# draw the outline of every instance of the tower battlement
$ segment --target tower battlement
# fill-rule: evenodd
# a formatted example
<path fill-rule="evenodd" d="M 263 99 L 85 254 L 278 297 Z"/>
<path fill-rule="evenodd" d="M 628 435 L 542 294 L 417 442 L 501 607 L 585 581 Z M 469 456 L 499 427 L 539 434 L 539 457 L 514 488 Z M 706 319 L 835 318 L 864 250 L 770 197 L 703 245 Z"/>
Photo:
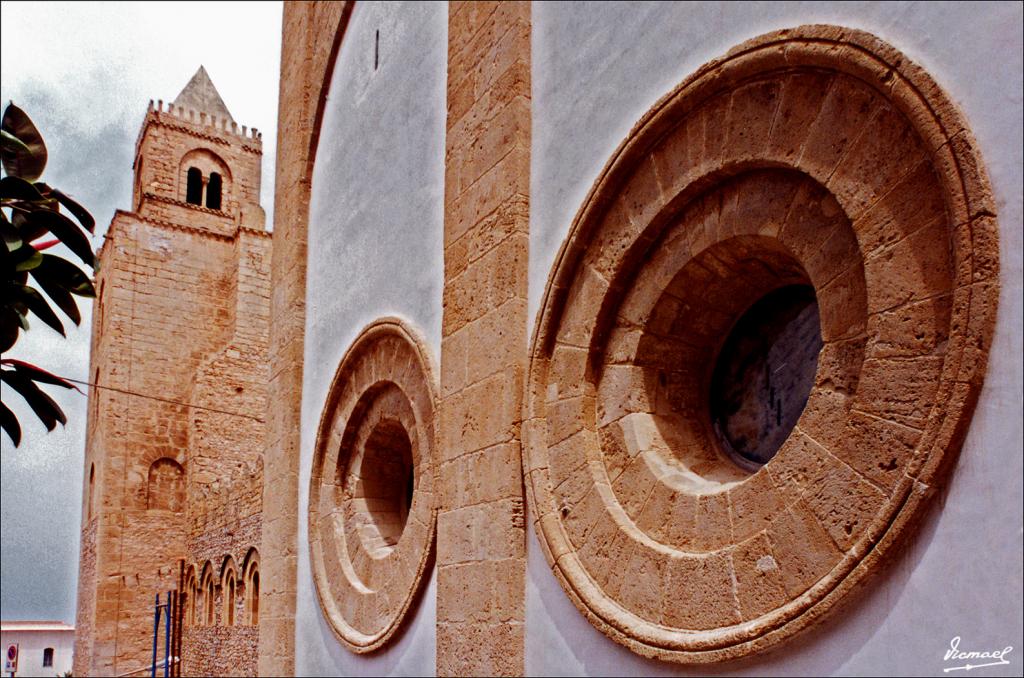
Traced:
<path fill-rule="evenodd" d="M 204 68 L 200 67 L 173 101 L 149 100 L 135 146 L 133 208 L 142 217 L 162 222 L 183 223 L 231 238 L 239 227 L 263 231 L 264 217 L 259 202 L 263 137 L 257 128 L 239 124 L 230 113 Z"/>
<path fill-rule="evenodd" d="M 146 117 L 147 122 L 151 119 L 167 124 L 178 122 L 183 122 L 203 128 L 209 128 L 218 133 L 228 133 L 262 146 L 262 134 L 257 128 L 239 124 L 229 117 L 220 116 L 193 108 L 168 102 L 165 106 L 163 99 L 155 102 L 151 99 L 148 106 Z"/>

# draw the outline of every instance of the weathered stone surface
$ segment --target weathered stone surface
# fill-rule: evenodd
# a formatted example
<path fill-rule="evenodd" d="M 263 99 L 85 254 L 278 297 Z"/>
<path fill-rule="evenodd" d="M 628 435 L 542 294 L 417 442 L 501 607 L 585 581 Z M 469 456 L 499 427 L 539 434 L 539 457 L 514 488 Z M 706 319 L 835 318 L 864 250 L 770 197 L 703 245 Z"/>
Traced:
<path fill-rule="evenodd" d="M 420 588 L 432 550 L 437 509 L 435 494 L 436 463 L 435 421 L 436 393 L 435 374 L 422 339 L 401 321 L 388 318 L 375 321 L 361 332 L 340 362 L 328 394 L 315 447 L 311 476 L 309 527 L 312 570 L 321 609 L 337 639 L 353 652 L 364 653 L 380 649 L 397 631 Z M 455 493 L 450 486 L 444 496 L 472 497 L 480 488 Z M 476 530 L 467 530 L 466 550 L 475 548 Z M 491 458 L 500 462 L 499 450 L 489 450 Z M 439 530 L 447 527 L 443 518 Z"/>
<path fill-rule="evenodd" d="M 298 471 L 304 350 L 307 234 L 312 167 L 319 138 L 319 128 L 334 62 L 354 3 L 346 2 L 295 2 L 283 7 L 279 99 L 292 104 L 279 107 L 275 187 L 275 246 L 271 275 L 273 291 L 269 340 L 271 373 L 268 385 L 267 432 L 264 446 L 267 476 L 264 491 L 264 508 L 267 525 L 280 525 L 278 539 L 264 539 L 263 564 L 277 590 L 264 607 L 257 666 L 261 675 L 288 675 L 294 673 L 298 486 Z"/>
<path fill-rule="evenodd" d="M 437 559 L 440 580 L 447 581 L 459 573 L 462 592 L 438 604 L 436 670 L 438 675 L 518 675 L 524 671 L 525 542 L 520 444 L 526 344 L 530 129 L 530 6 L 526 3 L 453 3 L 449 5 L 448 105 L 445 170 L 445 281 L 443 295 L 441 400 L 439 404 L 441 491 Z M 566 451 L 550 468 L 570 505 L 583 497 L 572 482 L 583 472 L 574 443 L 566 441 Z M 462 480 L 448 477 L 463 470 L 461 459 L 472 459 L 482 473 L 466 492 Z M 549 427 L 547 434 L 568 438 L 575 429 L 570 406 L 563 426 Z M 567 405 L 577 404 L 580 398 L 566 400 Z"/>
<path fill-rule="evenodd" d="M 889 526 L 910 522 L 922 503 L 903 503 L 909 476 L 931 484 L 951 467 L 973 407 L 992 331 L 997 253 L 991 197 L 973 142 L 955 108 L 924 71 L 870 35 L 837 27 L 810 26 L 760 36 L 701 68 L 642 117 L 600 175 L 569 232 L 540 313 L 525 407 L 545 433 L 529 436 L 525 450 L 540 537 L 554 572 L 577 605 L 599 629 L 643 655 L 684 662 L 714 662 L 770 646 L 817 622 L 841 598 L 828 592 L 852 590 L 873 568 L 900 533 Z M 793 283 L 815 288 L 823 343 L 806 407 L 778 453 L 754 473 L 737 465 L 724 447 L 706 406 L 714 359 L 738 317 L 768 292 Z"/>
<path fill-rule="evenodd" d="M 147 665 L 151 658 L 151 624 L 155 594 L 181 589 L 183 569 L 209 563 L 211 625 L 183 645 L 182 664 L 188 674 L 256 675 L 257 617 L 247 617 L 246 579 L 226 563 L 257 564 L 262 530 L 264 412 L 267 406 L 271 242 L 258 204 L 262 142 L 256 130 L 244 133 L 234 125 L 202 68 L 173 106 L 149 106 L 137 144 L 132 212 L 117 211 L 101 249 L 91 355 L 92 382 L 86 456 L 89 477 L 84 520 L 75 672 L 80 675 L 119 673 Z M 222 175 L 220 206 L 212 209 L 185 201 L 188 169 L 199 169 L 208 195 L 213 171 Z M 212 101 L 213 110 L 199 112 L 184 106 Z M 195 587 L 185 608 L 195 610 Z M 193 612 L 183 615 L 186 626 L 194 624 Z"/>

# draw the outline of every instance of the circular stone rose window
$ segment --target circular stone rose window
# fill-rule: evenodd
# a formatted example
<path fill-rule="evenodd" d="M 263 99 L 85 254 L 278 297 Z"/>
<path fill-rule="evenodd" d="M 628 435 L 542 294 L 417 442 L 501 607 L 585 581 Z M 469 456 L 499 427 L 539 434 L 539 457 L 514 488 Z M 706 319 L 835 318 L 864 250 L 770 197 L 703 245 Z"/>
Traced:
<path fill-rule="evenodd" d="M 596 627 L 640 654 L 681 662 L 709 662 L 738 657 L 776 644 L 819 620 L 867 576 L 910 525 L 959 450 L 983 376 L 998 294 L 997 227 L 983 169 L 964 121 L 927 74 L 894 49 L 863 32 L 812 25 L 758 37 L 699 70 L 646 114 L 605 167 L 576 218 L 549 280 L 533 344 L 524 428 L 524 464 L 537 533 L 549 562 L 569 597 Z"/>
<path fill-rule="evenodd" d="M 309 511 L 309 533 L 312 567 L 320 605 L 338 639 L 354 652 L 367 652 L 380 647 L 393 635 L 419 589 L 433 544 L 435 513 L 433 494 L 434 423 L 434 380 L 422 341 L 400 321 L 385 318 L 372 324 L 360 334 L 342 360 L 331 387 L 319 429 L 311 477 Z"/>

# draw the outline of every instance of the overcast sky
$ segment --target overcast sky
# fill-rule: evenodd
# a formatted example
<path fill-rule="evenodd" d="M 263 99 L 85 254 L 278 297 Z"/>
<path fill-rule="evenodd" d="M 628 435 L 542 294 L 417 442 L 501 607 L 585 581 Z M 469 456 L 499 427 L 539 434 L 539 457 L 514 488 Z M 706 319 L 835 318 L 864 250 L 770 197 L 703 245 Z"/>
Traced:
<path fill-rule="evenodd" d="M 133 148 L 149 99 L 172 101 L 202 63 L 236 121 L 264 132 L 262 202 L 271 225 L 280 47 L 281 7 L 280 2 L 60 3 L 1 2 L 0 13 L 0 102 L 14 101 L 35 121 L 49 149 L 49 160 L 43 180 L 76 197 L 97 219 L 97 233 L 93 243 L 97 250 L 115 209 L 130 209 Z M 54 388 L 49 390 L 68 415 L 68 425 L 49 434 L 15 393 L 3 398 L 17 412 L 24 432 L 22 446 L 16 450 L 3 432 L 0 439 L 0 618 L 10 619 L 52 619 L 75 623 L 86 411 L 86 397 Z M 91 306 L 82 308 L 83 326 L 69 330 L 66 340 L 37 320 L 10 353 L 61 375 L 85 381 L 88 371 Z"/>

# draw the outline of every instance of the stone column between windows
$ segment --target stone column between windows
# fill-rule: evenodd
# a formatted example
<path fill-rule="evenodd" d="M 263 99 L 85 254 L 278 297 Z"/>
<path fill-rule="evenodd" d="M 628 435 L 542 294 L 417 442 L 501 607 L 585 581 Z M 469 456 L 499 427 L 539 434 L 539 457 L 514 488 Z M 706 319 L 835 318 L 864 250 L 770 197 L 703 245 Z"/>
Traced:
<path fill-rule="evenodd" d="M 449 34 L 445 179 L 444 274 L 439 451 L 440 506 L 438 520 L 437 675 L 523 675 L 524 669 L 525 538 L 520 436 L 522 394 L 527 350 L 527 287 L 530 128 L 530 3 L 524 2 L 490 3 L 454 2 L 449 5 Z"/>

